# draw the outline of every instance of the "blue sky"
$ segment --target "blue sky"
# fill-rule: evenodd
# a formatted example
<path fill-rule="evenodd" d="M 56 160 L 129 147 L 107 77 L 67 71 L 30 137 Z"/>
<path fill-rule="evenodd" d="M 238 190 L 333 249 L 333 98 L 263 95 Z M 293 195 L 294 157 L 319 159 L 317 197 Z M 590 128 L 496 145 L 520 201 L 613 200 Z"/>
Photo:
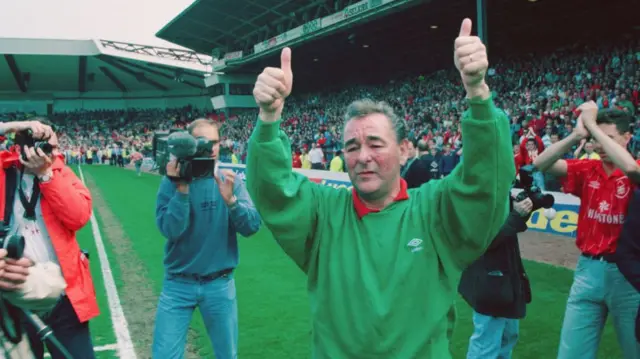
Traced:
<path fill-rule="evenodd" d="M 97 38 L 150 45 L 177 47 L 155 37 L 155 33 L 187 7 L 195 0 L 3 0 L 0 12 L 0 38 L 36 38 L 81 39 Z"/>

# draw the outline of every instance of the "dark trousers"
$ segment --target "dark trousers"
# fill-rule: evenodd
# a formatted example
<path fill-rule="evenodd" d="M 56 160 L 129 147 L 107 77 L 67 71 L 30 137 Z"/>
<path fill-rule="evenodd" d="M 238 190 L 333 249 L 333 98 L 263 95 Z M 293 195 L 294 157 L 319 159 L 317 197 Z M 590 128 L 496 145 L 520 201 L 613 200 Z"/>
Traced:
<path fill-rule="evenodd" d="M 41 318 L 53 331 L 54 335 L 62 345 L 71 355 L 75 359 L 96 359 L 90 334 L 88 322 L 81 323 L 78 318 L 68 298 L 64 295 L 49 315 Z M 26 321 L 23 326 L 28 336 L 35 358 L 42 359 L 44 355 L 44 344 L 40 339 L 37 334 L 34 327 Z M 53 359 L 64 359 L 64 356 L 54 347 L 47 344 L 47 348 Z"/>

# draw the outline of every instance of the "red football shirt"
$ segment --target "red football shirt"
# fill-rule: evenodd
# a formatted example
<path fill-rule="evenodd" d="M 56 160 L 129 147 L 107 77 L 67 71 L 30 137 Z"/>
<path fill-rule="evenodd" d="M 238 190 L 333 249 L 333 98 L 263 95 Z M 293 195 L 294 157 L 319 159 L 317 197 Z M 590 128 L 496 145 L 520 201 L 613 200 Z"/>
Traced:
<path fill-rule="evenodd" d="M 629 203 L 635 186 L 631 181 L 620 169 L 616 169 L 611 175 L 607 175 L 600 160 L 567 160 L 568 174 L 563 180 L 563 186 L 564 192 L 572 194 L 580 198 L 581 202 L 578 220 L 576 245 L 583 253 L 591 255 L 611 254 L 615 252 L 618 240 L 627 212 Z"/>

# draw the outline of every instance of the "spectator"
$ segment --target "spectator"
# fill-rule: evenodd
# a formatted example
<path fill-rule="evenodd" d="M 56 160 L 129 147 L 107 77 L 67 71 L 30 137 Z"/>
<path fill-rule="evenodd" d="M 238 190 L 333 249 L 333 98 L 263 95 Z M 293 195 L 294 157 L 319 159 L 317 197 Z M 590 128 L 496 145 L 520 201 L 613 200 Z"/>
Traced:
<path fill-rule="evenodd" d="M 344 172 L 343 167 L 344 169 L 344 162 L 342 158 L 342 150 L 337 150 L 334 157 L 331 161 L 330 164 L 330 171 L 335 172 Z"/>
<path fill-rule="evenodd" d="M 324 162 L 324 154 L 321 148 L 314 142 L 313 144 L 312 142 L 312 148 L 309 152 L 309 158 L 311 162 L 311 169 L 321 170 L 324 169 L 323 160 Z"/>

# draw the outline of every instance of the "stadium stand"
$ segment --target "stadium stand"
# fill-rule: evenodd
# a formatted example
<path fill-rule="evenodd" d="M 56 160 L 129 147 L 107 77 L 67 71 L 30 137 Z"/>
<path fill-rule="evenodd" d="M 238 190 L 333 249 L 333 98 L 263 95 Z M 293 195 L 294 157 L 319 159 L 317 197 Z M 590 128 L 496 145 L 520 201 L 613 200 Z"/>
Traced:
<path fill-rule="evenodd" d="M 411 138 L 417 141 L 423 139 L 439 150 L 448 142 L 456 152 L 461 144 L 458 121 L 463 108 L 456 74 L 448 70 L 432 71 L 451 61 L 441 47 L 451 39 L 447 35 L 458 12 L 474 11 L 466 4 L 456 1 L 435 15 L 433 10 L 439 1 L 404 2 L 379 20 L 372 6 L 393 5 L 395 1 L 374 2 L 368 10 L 361 7 L 370 2 L 311 2 L 304 6 L 295 2 L 280 2 L 273 6 L 248 2 L 232 7 L 197 1 L 158 33 L 159 37 L 202 52 L 215 53 L 222 49 L 233 50 L 213 63 L 214 67 L 227 69 L 230 74 L 250 74 L 275 61 L 274 53 L 289 41 L 273 34 L 306 27 L 304 20 L 324 19 L 339 13 L 346 20 L 360 5 L 362 13 L 346 32 L 337 27 L 318 36 L 302 36 L 301 42 L 294 52 L 294 66 L 312 68 L 296 72 L 296 95 L 289 103 L 285 127 L 292 139 L 293 151 L 305 154 L 314 142 L 325 151 L 327 162 L 340 147 L 341 111 L 355 98 L 370 97 L 387 101 L 403 114 L 411 127 Z M 570 28 L 584 15 L 599 10 L 588 3 L 569 1 L 553 5 L 524 2 L 505 2 L 498 12 L 496 2 L 487 11 L 496 27 L 513 26 L 513 35 L 520 35 L 535 30 L 543 41 L 524 47 L 509 40 L 514 37 L 493 31 L 490 44 L 494 58 L 489 77 L 498 102 L 513 119 L 512 132 L 514 144 L 520 144 L 531 126 L 544 145 L 567 134 L 576 118 L 575 108 L 585 100 L 594 98 L 602 108 L 617 106 L 637 114 L 640 74 L 638 40 L 624 35 L 633 30 L 628 27 L 614 27 L 593 37 L 588 28 L 579 38 L 591 41 L 574 42 L 572 46 L 548 48 L 552 45 L 566 45 L 568 34 L 555 32 L 547 27 L 538 28 L 534 21 L 543 15 Z M 147 105 L 143 111 L 130 102 L 126 111 L 106 111 L 99 107 L 111 102 L 97 100 L 92 110 L 100 108 L 98 112 L 57 111 L 48 113 L 63 132 L 70 158 L 82 161 L 87 148 L 104 155 L 115 142 L 132 149 L 149 149 L 152 131 L 179 126 L 198 116 L 209 116 L 223 121 L 224 160 L 242 163 L 246 154 L 244 144 L 250 135 L 256 112 L 250 109 L 232 109 L 216 115 L 208 103 L 203 106 L 196 104 L 175 105 L 165 97 L 164 106 Z M 157 64 L 135 65 L 136 59 L 114 59 L 103 53 L 90 58 L 89 63 L 113 73 L 122 70 L 131 80 L 126 86 L 157 87 L 153 82 L 185 87 L 203 87 L 195 83 L 179 82 L 156 73 Z M 511 11 L 515 13 L 528 11 L 532 18 L 518 26 L 499 16 Z M 118 67 L 113 66 L 143 66 L 147 70 L 141 78 Z M 22 119 L 27 111 L 9 111 L 4 108 L 4 119 Z M 205 67 L 196 54 L 190 52 L 182 62 Z M 102 52 L 114 46 L 112 42 L 99 40 L 92 43 Z M 149 56 L 143 46 L 128 45 L 157 61 L 164 60 L 156 55 Z M 612 0 L 608 11 L 618 12 L 624 3 Z M 504 50 L 504 46 L 530 52 L 517 56 Z M 610 38 L 617 31 L 619 40 L 598 44 L 597 39 Z M 202 15 L 216 13 L 214 22 L 203 23 Z M 89 54 L 82 54 L 69 62 L 81 63 Z M 106 76 L 101 86 L 118 86 Z M 637 133 L 632 144 L 635 154 L 640 138 Z M 342 83 L 356 80 L 359 85 L 344 87 Z M 305 30 L 312 34 L 324 26 L 321 21 L 317 28 Z M 573 9 L 574 17 L 566 17 L 567 9 Z M 250 91 L 244 91 L 241 96 L 251 98 Z M 87 86 L 79 81 L 77 91 Z M 398 42 L 398 32 L 406 35 Z M 514 149 L 516 157 L 521 150 L 519 146 Z M 566 156 L 583 155 L 573 151 Z M 252 41 L 266 39 L 252 46 Z M 165 54 L 177 50 L 164 49 Z"/>
<path fill-rule="evenodd" d="M 106 157 L 107 150 L 116 145 L 124 149 L 125 153 L 150 147 L 150 131 L 160 128 L 168 128 L 167 121 L 179 113 L 176 120 L 182 124 L 197 116 L 212 115 L 211 101 L 203 82 L 205 75 L 211 72 L 209 57 L 191 51 L 132 44 L 105 40 L 78 40 L 0 39 L 0 49 L 5 61 L 0 61 L 0 120 L 6 121 L 46 115 L 56 124 L 61 136 L 61 145 L 69 161 L 81 161 L 89 149 L 99 157 Z"/>

